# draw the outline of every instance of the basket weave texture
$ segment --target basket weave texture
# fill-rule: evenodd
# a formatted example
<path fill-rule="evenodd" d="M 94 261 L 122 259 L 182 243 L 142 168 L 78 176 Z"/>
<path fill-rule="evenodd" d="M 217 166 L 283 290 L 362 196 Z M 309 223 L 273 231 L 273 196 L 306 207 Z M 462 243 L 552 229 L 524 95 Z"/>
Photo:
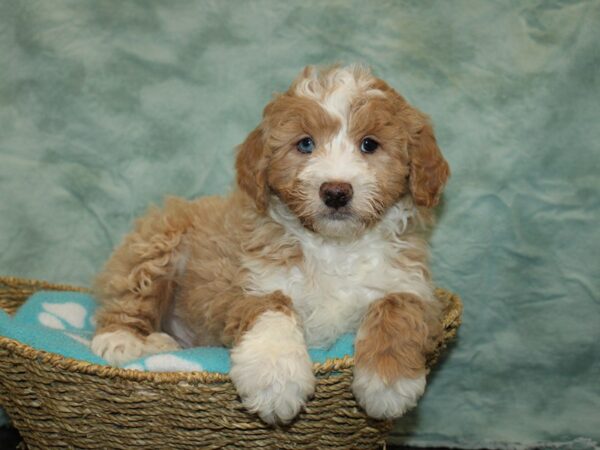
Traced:
<path fill-rule="evenodd" d="M 245 410 L 228 375 L 204 372 L 168 373 L 142 372 L 97 365 L 38 350 L 8 338 L 0 337 L 0 402 L 30 449 L 80 448 L 93 449 L 115 448 L 182 449 L 246 448 L 259 449 L 373 449 L 383 445 L 392 422 L 369 419 L 356 402 L 351 392 L 353 358 L 332 359 L 312 367 L 318 379 L 315 394 L 304 410 L 288 427 L 271 428 Z M 34 292 L 40 290 L 67 290 L 86 291 L 82 288 L 0 276 L 0 307 L 11 314 Z M 462 304 L 457 296 L 440 289 L 435 293 L 446 305 L 443 322 L 445 327 L 444 341 L 428 361 L 432 366 L 448 342 L 454 337 L 460 324 Z"/>

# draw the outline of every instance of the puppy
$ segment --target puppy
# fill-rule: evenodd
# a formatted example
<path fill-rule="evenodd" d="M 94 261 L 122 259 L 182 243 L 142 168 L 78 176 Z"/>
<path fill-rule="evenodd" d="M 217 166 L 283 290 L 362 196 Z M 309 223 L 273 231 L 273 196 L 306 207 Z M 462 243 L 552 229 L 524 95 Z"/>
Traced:
<path fill-rule="evenodd" d="M 439 150 L 429 120 L 388 85 L 362 66 L 336 67 L 320 70 L 307 66 L 285 93 L 277 95 L 264 109 L 262 121 L 237 149 L 237 187 L 228 197 L 208 197 L 192 201 L 170 198 L 162 209 L 151 209 L 113 254 L 95 283 L 95 293 L 101 304 L 92 350 L 117 366 L 147 354 L 193 346 L 229 345 L 232 364 L 230 375 L 245 406 L 268 423 L 284 423 L 293 419 L 314 391 L 315 379 L 306 346 L 329 346 L 343 333 L 357 331 L 353 391 L 360 405 L 374 418 L 395 418 L 414 406 L 426 387 L 426 355 L 440 337 L 439 306 L 435 298 L 427 264 L 427 247 L 423 235 L 450 171 Z"/>

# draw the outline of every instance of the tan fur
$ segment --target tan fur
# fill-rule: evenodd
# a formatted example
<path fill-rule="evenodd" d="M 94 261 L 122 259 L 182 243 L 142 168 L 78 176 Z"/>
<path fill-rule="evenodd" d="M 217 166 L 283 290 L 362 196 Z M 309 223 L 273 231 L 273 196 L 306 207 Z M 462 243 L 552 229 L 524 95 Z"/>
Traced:
<path fill-rule="evenodd" d="M 436 204 L 449 174 L 448 166 L 438 149 L 429 120 L 386 84 L 362 69 L 355 72 L 361 90 L 356 92 L 349 107 L 349 123 L 343 123 L 313 99 L 296 93 L 298 87 L 308 76 L 319 99 L 338 88 L 334 81 L 336 67 L 315 77 L 314 70 L 307 68 L 287 92 L 274 98 L 265 108 L 263 120 L 239 147 L 236 160 L 237 189 L 228 197 L 213 197 L 194 200 L 168 199 L 163 209 L 153 208 L 137 222 L 134 230 L 116 250 L 95 282 L 95 294 L 101 303 L 97 333 L 125 329 L 143 337 L 155 331 L 183 329 L 189 337 L 189 345 L 237 345 L 259 316 L 269 310 L 296 316 L 293 300 L 278 291 L 260 295 L 249 292 L 250 266 L 271 274 L 281 269 L 303 269 L 304 255 L 300 239 L 270 213 L 274 198 L 278 198 L 310 233 L 314 233 L 320 217 L 310 199 L 314 189 L 298 178 L 312 157 L 318 157 L 332 138 L 345 126 L 356 149 L 361 167 L 375 179 L 368 207 L 349 209 L 353 221 L 362 225 L 357 230 L 373 229 L 396 203 L 410 196 L 418 208 L 405 227 L 387 231 L 390 242 L 406 242 L 392 259 L 392 265 L 429 282 L 426 245 L 421 229 L 431 215 L 426 209 Z M 356 364 L 371 369 L 389 382 L 401 377 L 416 377 L 425 371 L 425 352 L 440 334 L 436 307 L 430 299 L 400 292 L 390 292 L 370 306 L 361 326 L 356 349 Z M 381 146 L 374 154 L 360 154 L 360 141 L 367 136 L 377 140 Z M 314 138 L 315 149 L 312 155 L 301 154 L 296 148 L 297 142 L 307 136 Z"/>
<path fill-rule="evenodd" d="M 356 365 L 374 372 L 387 383 L 391 383 L 400 378 L 415 378 L 425 373 L 425 354 L 434 348 L 441 335 L 441 325 L 439 321 L 439 311 L 434 303 L 425 303 L 415 296 L 410 294 L 391 294 L 371 305 L 359 331 L 359 337 L 356 343 L 355 356 Z"/>
<path fill-rule="evenodd" d="M 227 320 L 222 336 L 222 342 L 226 345 L 232 345 L 239 342 L 245 332 L 248 331 L 259 316 L 267 311 L 280 312 L 290 316 L 294 314 L 291 299 L 277 291 L 269 295 L 261 297 L 249 297 L 244 301 L 235 302 L 227 313 Z"/>
<path fill-rule="evenodd" d="M 114 253 L 104 269 L 95 280 L 94 291 L 103 304 L 97 316 L 97 333 L 108 331 L 121 327 L 142 335 L 147 335 L 159 328 L 161 319 L 173 292 L 173 262 L 184 235 L 193 222 L 192 213 L 186 209 L 187 202 L 175 198 L 167 199 L 163 212 L 153 207 L 147 215 L 136 222 L 135 231 L 128 236 Z"/>
<path fill-rule="evenodd" d="M 432 207 L 437 205 L 443 188 L 450 174 L 449 167 L 442 155 L 437 145 L 432 126 L 425 120 L 420 129 L 411 141 L 410 148 L 411 157 L 410 180 L 411 193 L 416 204 L 421 206 Z"/>
<path fill-rule="evenodd" d="M 382 190 L 389 198 L 382 198 L 382 203 L 386 206 L 395 201 L 406 192 L 405 183 L 410 171 L 410 181 L 409 186 L 415 203 L 420 206 L 433 207 L 438 203 L 439 197 L 450 174 L 448 166 L 437 145 L 432 126 L 425 115 L 408 104 L 406 100 L 381 80 L 372 84 L 387 93 L 385 97 L 358 98 L 353 105 L 352 124 L 352 131 L 357 141 L 365 136 L 375 136 L 382 145 L 384 152 L 376 152 L 373 156 L 374 163 L 383 165 L 388 170 L 380 170 L 380 181 L 386 186 Z M 391 192 L 397 195 L 390 198 Z M 397 127 L 400 122 L 404 127 Z"/>
<path fill-rule="evenodd" d="M 238 186 L 254 200 L 258 211 L 263 213 L 266 209 L 268 200 L 268 192 L 266 175 L 269 162 L 269 155 L 264 142 L 262 129 L 259 127 L 250 133 L 244 142 L 238 148 L 238 154 L 236 162 L 237 180 Z"/>
<path fill-rule="evenodd" d="M 375 223 L 388 208 L 408 192 L 407 181 L 409 170 L 409 155 L 407 150 L 408 134 L 406 128 L 397 126 L 405 119 L 403 113 L 405 105 L 395 97 L 380 97 L 358 98 L 352 108 L 350 127 L 351 133 L 356 142 L 360 142 L 363 137 L 368 136 L 376 139 L 382 147 L 373 154 L 364 156 L 368 159 L 370 165 L 374 167 L 379 187 L 378 194 L 375 200 L 377 207 L 374 214 L 369 219 L 369 223 Z"/>
<path fill-rule="evenodd" d="M 306 211 L 305 191 L 297 176 L 308 160 L 296 150 L 296 145 L 303 137 L 312 136 L 318 149 L 338 131 L 341 125 L 337 119 L 329 115 L 324 109 L 312 100 L 296 96 L 291 90 L 286 93 L 275 98 L 265 109 L 265 119 L 262 125 L 268 134 L 265 143 L 270 160 L 268 175 L 268 185 L 272 193 L 280 197 L 305 226 L 311 229 L 313 219 L 310 213 Z"/>

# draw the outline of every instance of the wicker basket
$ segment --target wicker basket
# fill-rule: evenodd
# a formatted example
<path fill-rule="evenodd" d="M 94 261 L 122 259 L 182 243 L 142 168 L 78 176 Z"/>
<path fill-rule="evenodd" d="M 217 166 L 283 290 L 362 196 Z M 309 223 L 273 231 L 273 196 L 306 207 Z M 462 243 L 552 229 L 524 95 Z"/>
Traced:
<path fill-rule="evenodd" d="M 351 392 L 353 358 L 337 359 L 314 365 L 314 372 L 318 378 L 315 396 L 307 404 L 306 408 L 291 425 L 280 428 L 270 428 L 244 409 L 228 376 L 214 373 L 161 373 L 127 370 L 86 363 L 35 349 L 11 339 L 0 337 L 0 402 L 30 449 L 80 448 L 93 449 L 117 448 L 184 449 L 242 448 L 263 449 L 379 448 L 391 427 L 391 422 L 374 420 L 367 417 L 357 404 Z M 29 295 L 38 290 L 86 290 L 78 287 L 55 285 L 39 281 L 0 277 L 0 307 L 12 314 Z M 462 307 L 459 297 L 438 289 L 437 296 L 447 304 L 444 320 L 446 340 L 428 360 L 431 365 L 448 342 L 455 335 L 460 322 Z"/>

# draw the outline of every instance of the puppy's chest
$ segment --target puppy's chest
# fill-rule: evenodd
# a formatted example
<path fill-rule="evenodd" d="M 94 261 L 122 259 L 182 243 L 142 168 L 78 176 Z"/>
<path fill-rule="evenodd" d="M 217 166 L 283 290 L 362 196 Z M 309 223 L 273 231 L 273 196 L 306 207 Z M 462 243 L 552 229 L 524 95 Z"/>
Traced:
<path fill-rule="evenodd" d="M 303 247 L 303 259 L 301 263 L 291 266 L 265 264 L 258 261 L 246 261 L 245 265 L 249 272 L 247 290 L 255 293 L 266 294 L 279 289 L 291 298 L 295 308 L 302 318 L 308 346 L 329 346 L 341 334 L 357 330 L 369 304 L 391 292 L 407 289 L 412 282 L 412 275 L 404 269 L 392 264 L 388 249 L 380 242 L 347 247 L 336 245 L 311 245 Z"/>

